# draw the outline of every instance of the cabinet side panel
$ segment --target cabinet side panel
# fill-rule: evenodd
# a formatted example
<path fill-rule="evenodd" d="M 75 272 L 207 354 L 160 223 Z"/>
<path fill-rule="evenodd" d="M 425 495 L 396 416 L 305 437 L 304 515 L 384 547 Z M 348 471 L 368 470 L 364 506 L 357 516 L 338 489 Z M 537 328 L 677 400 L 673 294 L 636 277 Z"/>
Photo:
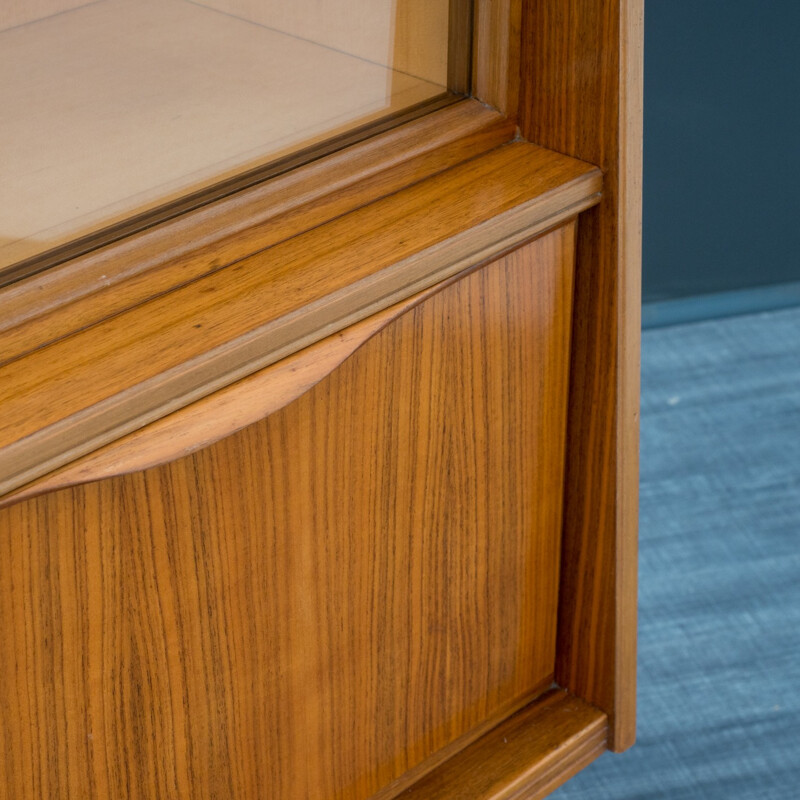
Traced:
<path fill-rule="evenodd" d="M 280 411 L 203 450 L 166 465 L 29 499 L 0 511 L 0 797 L 27 800 L 43 798 L 196 798 L 362 800 L 394 782 L 399 789 L 540 693 L 553 679 L 555 652 L 574 229 L 571 223 L 442 289 L 383 329 L 316 386 Z"/>
<path fill-rule="evenodd" d="M 569 405 L 562 603 L 560 608 L 557 681 L 563 686 L 608 713 L 612 731 L 610 748 L 623 751 L 635 738 L 639 370 L 640 311 L 643 0 L 525 0 L 523 20 L 520 127 L 528 140 L 601 166 L 604 176 L 602 203 L 581 216 L 578 238 Z"/>

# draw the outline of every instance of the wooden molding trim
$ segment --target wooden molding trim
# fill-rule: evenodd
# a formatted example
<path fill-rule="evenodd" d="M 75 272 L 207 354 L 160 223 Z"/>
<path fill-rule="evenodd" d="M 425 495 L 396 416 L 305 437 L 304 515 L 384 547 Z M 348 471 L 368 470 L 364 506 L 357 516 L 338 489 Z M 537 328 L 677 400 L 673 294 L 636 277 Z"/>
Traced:
<path fill-rule="evenodd" d="M 338 366 L 391 321 L 449 283 L 449 281 L 415 295 L 363 320 L 198 401 L 97 450 L 19 490 L 0 498 L 0 508 L 28 498 L 67 487 L 154 467 L 190 454 L 274 413 L 302 395 Z"/>
<path fill-rule="evenodd" d="M 14 264 L 3 268 L 0 274 L 0 287 L 11 284 L 83 256 L 99 248 L 122 241 L 151 227 L 193 212 L 206 205 L 238 193 L 337 152 L 459 102 L 464 98 L 446 90 L 441 93 L 402 110 L 333 135 L 302 149 L 221 180 L 214 184 L 186 194 L 155 208 L 126 217 L 117 222 Z"/>
<path fill-rule="evenodd" d="M 522 0 L 475 0 L 475 28 L 473 40 L 473 95 L 489 105 L 500 110 L 511 118 L 516 119 L 519 101 L 520 35 Z"/>
<path fill-rule="evenodd" d="M 516 130 L 510 121 L 470 99 L 443 109 L 176 218 L 0 290 L 0 363 L 42 346 L 215 271 L 248 256 L 486 152 L 512 139 Z"/>
<path fill-rule="evenodd" d="M 4 494 L 390 306 L 478 264 L 489 261 L 599 202 L 602 176 L 594 166 L 519 141 L 506 145 L 222 270 L 0 367 L 0 403 L 5 411 L 0 424 L 0 494 Z"/>
<path fill-rule="evenodd" d="M 553 689 L 461 751 L 401 793 L 385 796 L 434 800 L 459 800 L 468 795 L 471 800 L 538 800 L 546 796 L 596 758 L 606 749 L 607 723 L 606 714 L 561 689 Z"/>
<path fill-rule="evenodd" d="M 146 469 L 176 460 L 224 438 L 274 413 L 298 398 L 340 365 L 372 337 L 404 313 L 466 275 L 461 273 L 342 330 L 194 403 L 102 447 L 26 486 L 0 498 L 0 508 L 51 491 Z M 571 234 L 574 238 L 577 221 L 564 223 L 572 228 Z"/>
<path fill-rule="evenodd" d="M 520 127 L 526 139 L 599 165 L 604 171 L 604 201 L 582 217 L 578 236 L 568 424 L 564 542 L 556 682 L 608 713 L 611 730 L 610 748 L 623 751 L 635 741 L 639 367 L 641 235 L 643 0 L 527 0 L 524 9 Z"/>

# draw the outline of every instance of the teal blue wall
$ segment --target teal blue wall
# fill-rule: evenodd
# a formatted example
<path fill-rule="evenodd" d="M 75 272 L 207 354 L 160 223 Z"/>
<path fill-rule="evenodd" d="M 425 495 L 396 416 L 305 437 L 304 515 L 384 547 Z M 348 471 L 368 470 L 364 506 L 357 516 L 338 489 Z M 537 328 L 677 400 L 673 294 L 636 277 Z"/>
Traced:
<path fill-rule="evenodd" d="M 646 0 L 645 81 L 645 173 L 644 188 L 643 295 L 646 302 L 800 281 L 800 0 Z"/>

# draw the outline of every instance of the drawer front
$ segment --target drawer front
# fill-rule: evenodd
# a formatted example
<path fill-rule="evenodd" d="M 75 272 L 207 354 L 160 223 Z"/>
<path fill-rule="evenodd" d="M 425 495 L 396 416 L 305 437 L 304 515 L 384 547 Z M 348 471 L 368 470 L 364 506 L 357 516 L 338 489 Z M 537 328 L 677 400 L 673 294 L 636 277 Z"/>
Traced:
<path fill-rule="evenodd" d="M 317 384 L 276 412 L 192 454 L 151 468 L 46 493 L 0 510 L 0 707 L 5 758 L 0 759 L 0 798 L 278 798 L 353 799 L 392 795 L 540 694 L 552 681 L 555 659 L 574 234 L 571 223 L 445 286 L 388 323 Z"/>

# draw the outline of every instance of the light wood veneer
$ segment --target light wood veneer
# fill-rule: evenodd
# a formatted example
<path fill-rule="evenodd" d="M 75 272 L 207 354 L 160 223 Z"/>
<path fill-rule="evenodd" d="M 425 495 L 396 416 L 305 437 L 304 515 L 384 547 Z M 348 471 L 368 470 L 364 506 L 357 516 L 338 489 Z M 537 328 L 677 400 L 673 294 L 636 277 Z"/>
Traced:
<path fill-rule="evenodd" d="M 0 796 L 64 798 L 364 798 L 390 784 L 400 790 L 547 688 L 554 671 L 574 226 L 567 225 L 448 286 L 397 317 L 313 388 L 279 411 L 187 457 L 151 469 L 44 494 L 0 509 L 0 672 L 0 731 L 6 755 L 0 762 Z"/>

